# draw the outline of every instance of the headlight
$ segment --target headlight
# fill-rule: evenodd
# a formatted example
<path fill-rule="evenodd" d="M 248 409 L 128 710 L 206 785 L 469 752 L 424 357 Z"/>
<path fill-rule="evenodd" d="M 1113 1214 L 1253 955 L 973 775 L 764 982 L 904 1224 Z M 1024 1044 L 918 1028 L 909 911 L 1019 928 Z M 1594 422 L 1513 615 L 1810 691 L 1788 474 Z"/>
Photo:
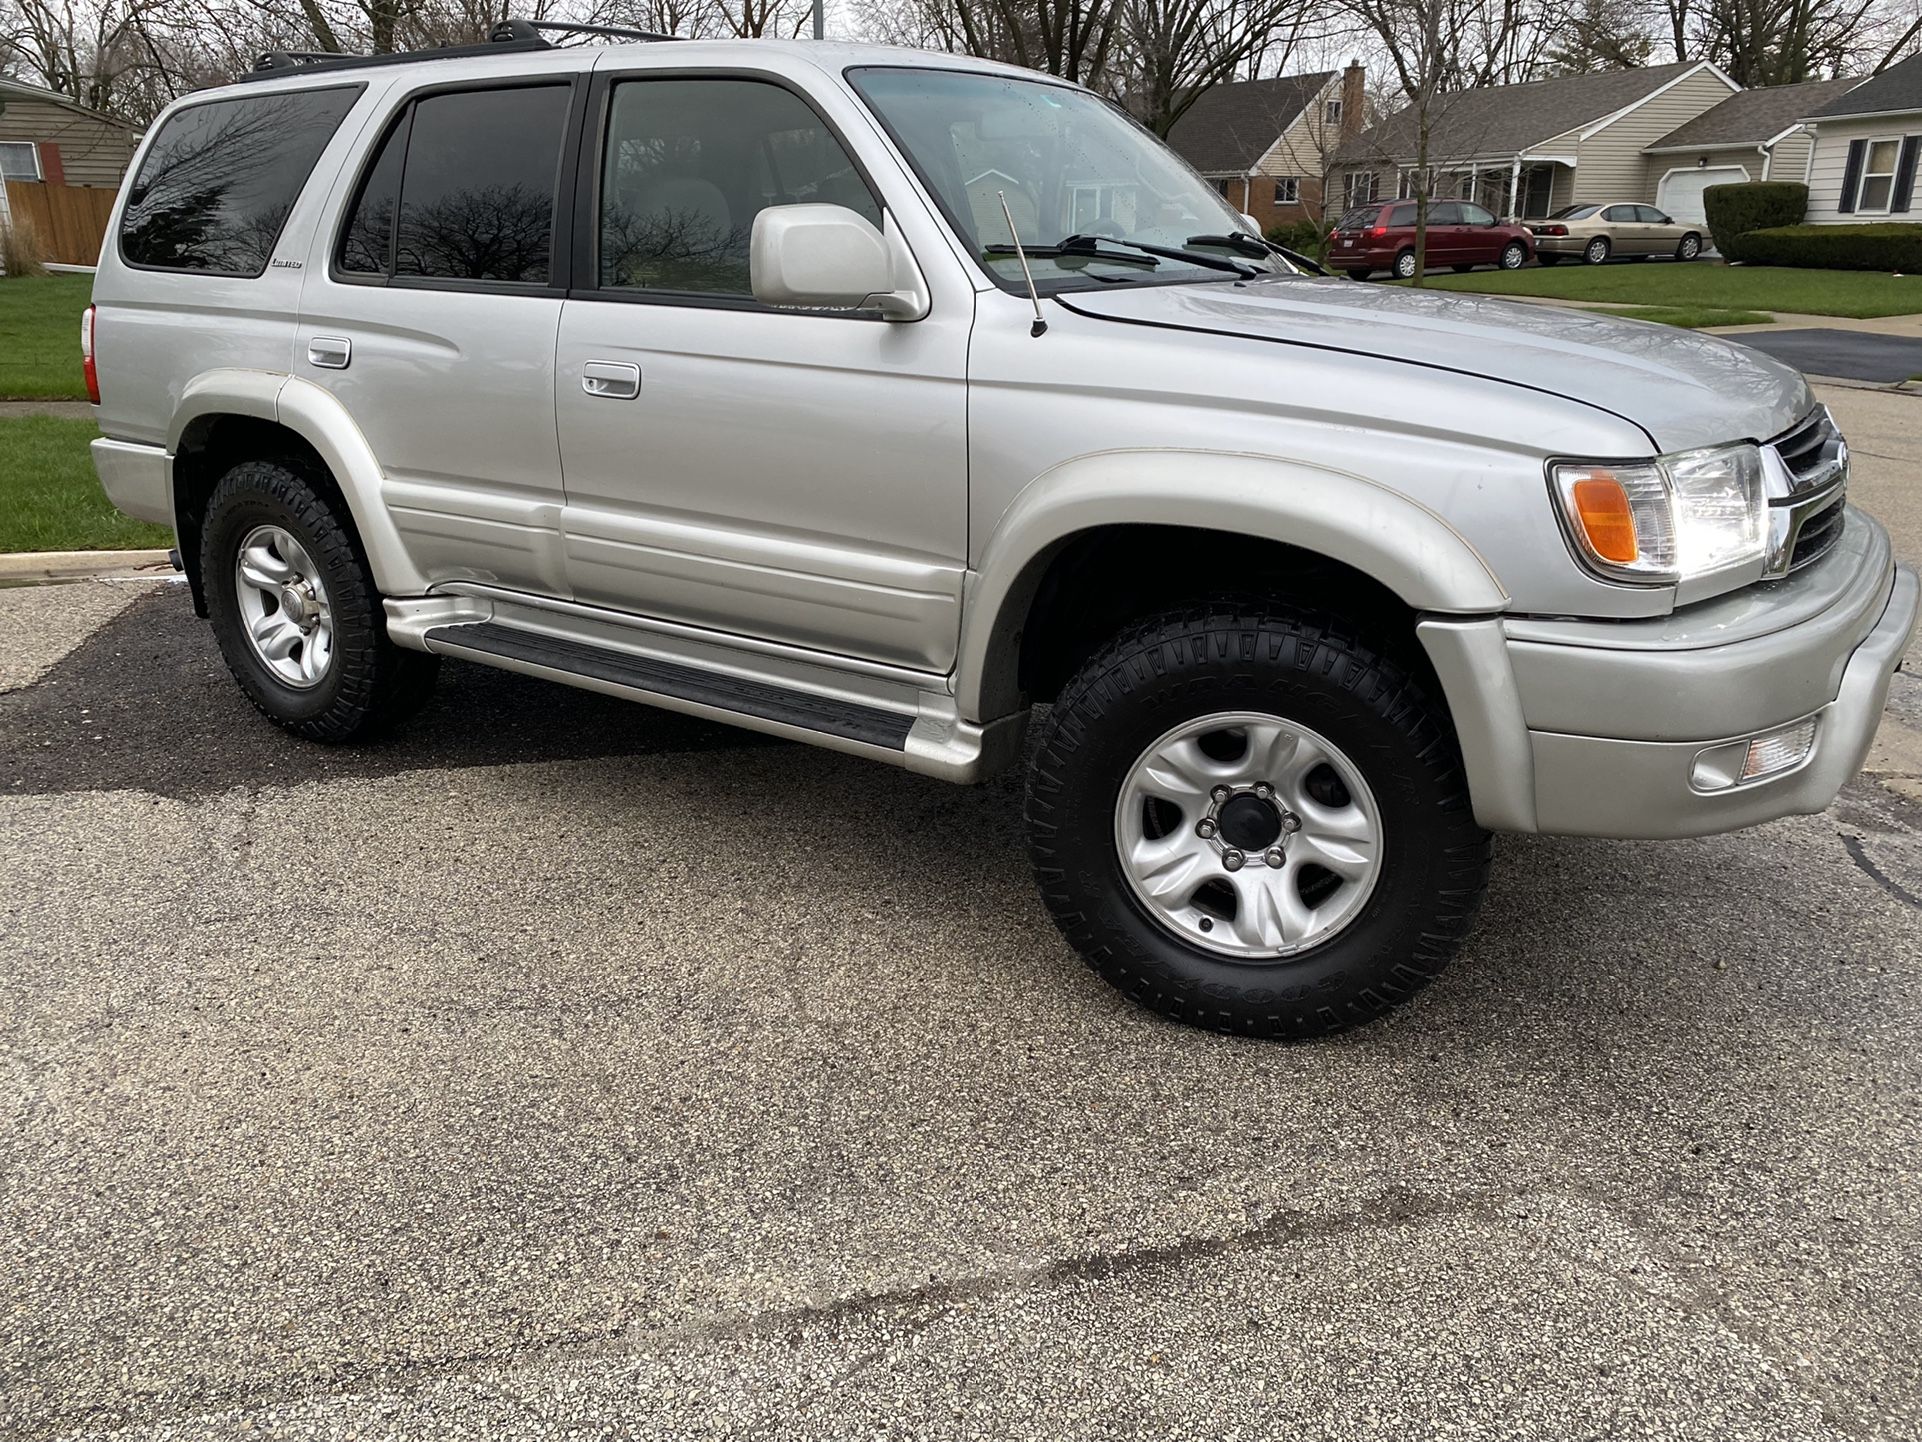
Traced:
<path fill-rule="evenodd" d="M 1763 560 L 1767 543 L 1767 507 L 1759 448 L 1747 444 L 1682 452 L 1641 463 L 1555 462 L 1548 469 L 1568 533 L 1585 565 L 1606 578 L 1649 583 L 1672 583 Z"/>

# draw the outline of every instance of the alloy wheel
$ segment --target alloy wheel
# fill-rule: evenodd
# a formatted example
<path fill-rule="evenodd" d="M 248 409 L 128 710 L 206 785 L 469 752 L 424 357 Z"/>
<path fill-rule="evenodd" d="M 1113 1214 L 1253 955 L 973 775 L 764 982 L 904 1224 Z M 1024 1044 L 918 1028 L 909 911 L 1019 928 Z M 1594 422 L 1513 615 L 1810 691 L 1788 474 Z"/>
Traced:
<path fill-rule="evenodd" d="M 334 633 L 332 609 L 320 570 L 301 543 L 286 528 L 269 524 L 254 527 L 244 538 L 235 559 L 236 592 L 245 635 L 254 654 L 279 682 L 297 689 L 309 689 L 324 681 L 334 657 Z"/>
<path fill-rule="evenodd" d="M 1327 738 L 1296 722 L 1259 712 L 1222 712 L 1196 718 L 1170 730 L 1146 748 L 1125 775 L 1117 796 L 1113 829 L 1122 873 L 1138 902 L 1157 923 L 1187 943 L 1237 962 L 1285 960 L 1327 941 L 1357 919 L 1380 878 L 1384 847 L 1382 820 L 1373 793 L 1353 761 Z"/>

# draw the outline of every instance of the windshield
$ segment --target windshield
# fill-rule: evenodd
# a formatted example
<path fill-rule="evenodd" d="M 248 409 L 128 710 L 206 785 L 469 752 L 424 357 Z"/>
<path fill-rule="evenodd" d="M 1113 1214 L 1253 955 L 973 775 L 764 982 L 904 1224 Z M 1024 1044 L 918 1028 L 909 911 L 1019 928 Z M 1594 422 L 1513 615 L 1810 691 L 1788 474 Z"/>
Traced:
<path fill-rule="evenodd" d="M 1108 103 L 1086 92 L 1057 84 L 975 72 L 914 68 L 865 68 L 849 71 L 849 80 L 894 137 L 969 248 L 1004 289 L 1026 291 L 1002 204 L 1004 198 L 1039 290 L 1090 288 L 1104 284 L 1231 280 L 1252 270 L 1268 276 L 1296 273 L 1283 260 L 1263 254 L 1226 201 L 1160 141 Z M 1194 252 L 1195 259 L 1132 250 L 1128 243 Z M 1045 255 L 1070 237 L 1085 238 L 1069 254 Z"/>

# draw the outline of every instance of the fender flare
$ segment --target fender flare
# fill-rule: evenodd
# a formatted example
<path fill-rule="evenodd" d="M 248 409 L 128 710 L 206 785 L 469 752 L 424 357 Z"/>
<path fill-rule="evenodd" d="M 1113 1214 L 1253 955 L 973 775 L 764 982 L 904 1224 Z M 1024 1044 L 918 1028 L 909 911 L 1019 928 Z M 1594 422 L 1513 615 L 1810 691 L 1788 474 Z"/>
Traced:
<path fill-rule="evenodd" d="M 1381 583 L 1417 612 L 1482 616 L 1506 609 L 1510 599 L 1486 561 L 1441 516 L 1398 492 L 1355 474 L 1271 457 L 1234 452 L 1129 450 L 1095 453 L 1057 465 L 1024 488 L 999 519 L 969 579 L 956 672 L 956 698 L 962 716 L 981 721 L 1006 714 L 1018 706 L 1019 634 L 1048 563 L 1077 535 L 1118 524 L 1148 524 L 1219 530 L 1284 542 L 1351 566 Z"/>
<path fill-rule="evenodd" d="M 171 463 L 192 423 L 216 415 L 239 415 L 275 423 L 297 434 L 311 446 L 329 470 L 346 503 L 380 591 L 388 596 L 422 594 L 427 583 L 412 561 L 382 497 L 383 472 L 363 434 L 338 399 L 322 387 L 301 378 L 259 370 L 217 369 L 197 375 L 184 389 L 168 429 L 167 450 Z"/>

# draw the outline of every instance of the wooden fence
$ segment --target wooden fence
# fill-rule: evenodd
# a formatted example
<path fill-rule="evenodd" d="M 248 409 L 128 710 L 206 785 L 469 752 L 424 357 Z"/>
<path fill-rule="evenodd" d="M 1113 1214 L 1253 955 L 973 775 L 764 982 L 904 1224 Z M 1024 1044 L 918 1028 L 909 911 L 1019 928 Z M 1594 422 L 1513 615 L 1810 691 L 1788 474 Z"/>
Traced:
<path fill-rule="evenodd" d="M 13 221 L 31 229 L 46 260 L 62 264 L 95 265 L 117 191 L 104 187 L 77 187 L 11 180 L 5 182 L 6 197 Z"/>

